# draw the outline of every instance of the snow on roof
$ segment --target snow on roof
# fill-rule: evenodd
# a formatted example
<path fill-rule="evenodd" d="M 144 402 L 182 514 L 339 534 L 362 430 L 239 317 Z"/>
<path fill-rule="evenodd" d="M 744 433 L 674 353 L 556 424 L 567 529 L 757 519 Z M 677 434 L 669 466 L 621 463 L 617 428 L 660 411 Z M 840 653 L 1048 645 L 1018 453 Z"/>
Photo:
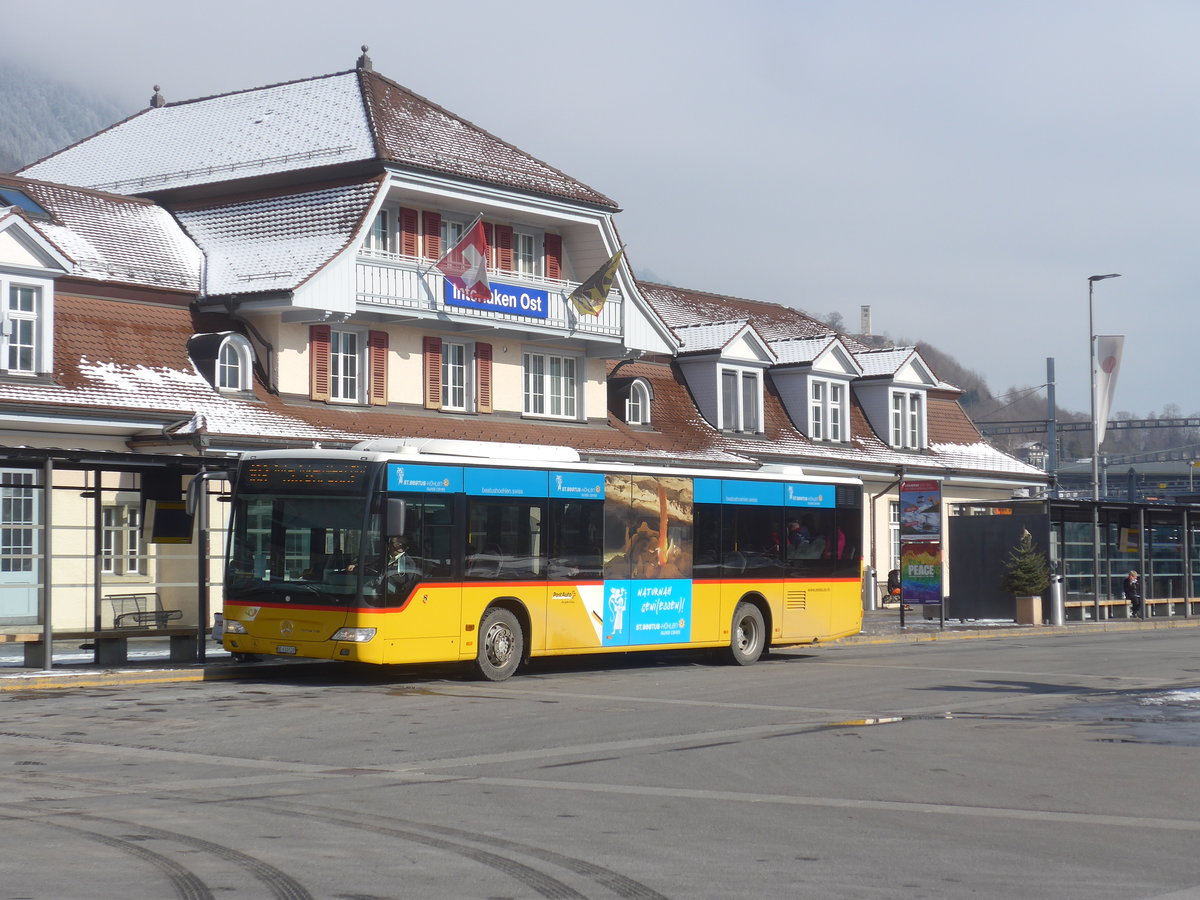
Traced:
<path fill-rule="evenodd" d="M 793 339 L 770 341 L 769 346 L 778 358 L 780 364 L 799 364 L 812 362 L 823 351 L 838 338 L 832 333 L 821 337 L 805 339 Z"/>
<path fill-rule="evenodd" d="M 150 108 L 22 170 L 29 177 L 133 194 L 140 194 L 364 161 L 394 164 L 615 209 L 615 201 L 413 92 L 373 72 L 349 71 Z"/>
<path fill-rule="evenodd" d="M 206 294 L 212 296 L 294 289 L 346 247 L 360 226 L 381 186 L 378 178 L 364 182 L 200 208 L 179 208 L 176 213 L 182 225 L 207 255 Z"/>
<path fill-rule="evenodd" d="M 3 183 L 16 185 L 48 211 L 53 218 L 28 217 L 27 222 L 73 261 L 72 275 L 84 278 L 190 291 L 198 290 L 202 255 L 166 211 L 149 201 L 6 176 Z"/>
<path fill-rule="evenodd" d="M 702 322 L 723 322 L 742 320 L 749 321 L 766 342 L 799 338 L 816 338 L 832 333 L 828 325 L 794 308 L 777 304 L 675 287 L 668 285 L 639 281 L 639 287 L 642 294 L 663 320 L 674 329 Z M 855 353 L 868 348 L 848 335 L 838 335 L 849 350 Z"/>
<path fill-rule="evenodd" d="M 854 354 L 855 358 L 862 367 L 864 377 L 893 375 L 917 351 L 912 347 L 902 347 L 867 351 Z"/>
<path fill-rule="evenodd" d="M 681 341 L 680 353 L 688 353 L 722 349 L 740 332 L 748 325 L 745 320 L 722 322 L 705 322 L 676 327 L 676 332 Z"/>
<path fill-rule="evenodd" d="M 614 209 L 618 205 L 606 196 L 393 81 L 372 72 L 362 74 L 364 96 L 372 126 L 384 159 L 403 165 L 501 185 L 539 194 L 547 194 Z"/>
<path fill-rule="evenodd" d="M 141 193 L 375 158 L 375 150 L 355 73 L 349 72 L 146 109 L 132 117 L 22 170 L 29 177 L 131 193 Z"/>

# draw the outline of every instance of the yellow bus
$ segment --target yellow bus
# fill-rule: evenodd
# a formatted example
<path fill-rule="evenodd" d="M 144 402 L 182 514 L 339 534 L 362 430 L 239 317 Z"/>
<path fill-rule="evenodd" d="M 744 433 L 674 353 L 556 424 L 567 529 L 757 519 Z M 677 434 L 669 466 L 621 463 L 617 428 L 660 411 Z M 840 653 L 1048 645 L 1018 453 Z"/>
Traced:
<path fill-rule="evenodd" d="M 223 646 L 236 656 L 269 655 L 375 663 L 471 662 L 483 679 L 504 680 L 531 657 L 678 648 L 715 648 L 735 664 L 750 665 L 771 647 L 803 644 L 855 634 L 861 629 L 862 485 L 853 479 L 808 478 L 799 471 L 736 471 L 584 463 L 570 448 L 415 440 L 365 443 L 353 451 L 268 451 L 244 455 L 235 480 L 225 583 Z"/>

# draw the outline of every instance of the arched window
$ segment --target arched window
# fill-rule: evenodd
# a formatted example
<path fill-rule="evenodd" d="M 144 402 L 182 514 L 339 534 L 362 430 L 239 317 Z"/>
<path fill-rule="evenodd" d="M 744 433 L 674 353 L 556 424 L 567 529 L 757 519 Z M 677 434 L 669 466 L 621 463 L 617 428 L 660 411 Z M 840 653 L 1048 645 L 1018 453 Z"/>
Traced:
<path fill-rule="evenodd" d="M 640 378 L 634 380 L 630 383 L 629 392 L 626 402 L 626 423 L 632 425 L 649 425 L 651 421 L 651 394 L 648 384 Z"/>
<path fill-rule="evenodd" d="M 222 340 L 217 354 L 215 386 L 222 391 L 249 391 L 252 386 L 252 352 L 249 342 L 244 336 L 237 334 L 230 334 Z"/>

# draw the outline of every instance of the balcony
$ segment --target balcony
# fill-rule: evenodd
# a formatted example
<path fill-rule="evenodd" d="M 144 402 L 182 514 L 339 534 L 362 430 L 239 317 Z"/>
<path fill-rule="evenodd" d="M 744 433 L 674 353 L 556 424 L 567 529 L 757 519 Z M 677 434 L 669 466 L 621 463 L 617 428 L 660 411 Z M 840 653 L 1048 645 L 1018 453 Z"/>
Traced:
<path fill-rule="evenodd" d="M 511 323 L 514 327 L 553 331 L 592 338 L 608 338 L 618 342 L 622 339 L 623 299 L 617 289 L 612 291 L 599 316 L 580 315 L 566 298 L 579 283 L 514 273 L 489 270 L 488 275 L 496 295 L 491 305 L 449 295 L 445 277 L 436 269 L 427 270 L 433 261 L 362 249 L 358 256 L 356 280 L 357 303 L 362 307 L 408 314 L 444 315 L 453 321 L 485 320 L 495 324 Z"/>

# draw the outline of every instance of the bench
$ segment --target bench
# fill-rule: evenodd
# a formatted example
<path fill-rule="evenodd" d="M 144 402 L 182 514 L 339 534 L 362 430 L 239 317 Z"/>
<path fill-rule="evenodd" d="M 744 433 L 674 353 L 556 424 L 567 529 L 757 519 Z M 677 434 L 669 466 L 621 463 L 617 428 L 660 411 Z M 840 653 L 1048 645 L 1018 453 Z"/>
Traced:
<path fill-rule="evenodd" d="M 1123 599 L 1101 599 L 1099 603 L 1099 619 L 1109 619 L 1113 618 L 1112 612 L 1116 609 L 1123 609 L 1125 618 L 1130 618 L 1130 608 L 1128 602 Z M 1074 609 L 1079 610 L 1079 617 L 1080 621 L 1086 620 L 1096 604 L 1092 599 L 1078 599 L 1076 600 L 1067 600 L 1063 602 L 1065 616 L 1070 617 L 1070 611 Z"/>
<path fill-rule="evenodd" d="M 112 611 L 112 625 L 114 629 L 140 627 L 165 628 L 168 622 L 181 619 L 184 611 L 177 609 L 165 610 L 157 593 L 144 593 L 142 594 L 129 594 L 109 595 L 104 598 Z"/>
<path fill-rule="evenodd" d="M 139 637 L 165 637 L 169 639 L 170 660 L 174 662 L 191 662 L 197 659 L 196 628 L 188 626 L 168 626 L 169 622 L 183 619 L 183 610 L 163 609 L 158 593 L 108 595 L 103 598 L 110 614 L 111 623 L 109 627 L 60 630 L 55 630 L 51 636 L 54 641 L 84 641 L 79 648 L 95 650 L 96 664 L 108 666 L 124 665 L 128 659 L 128 639 Z M 12 633 L 0 635 L 0 642 L 24 644 L 24 666 L 29 667 L 44 667 L 48 658 L 42 632 Z"/>
<path fill-rule="evenodd" d="M 151 629 L 143 625 L 132 628 L 112 629 L 76 629 L 55 631 L 52 636 L 53 641 L 85 641 L 80 646 L 84 649 L 96 649 L 96 664 L 107 666 L 124 665 L 127 661 L 127 642 L 129 638 L 164 637 L 169 638 L 169 657 L 172 662 L 192 662 L 198 659 L 196 644 L 197 632 L 195 627 L 188 626 Z M 42 633 L 13 633 L 0 635 L 0 643 L 22 643 L 24 647 L 24 667 L 40 668 L 46 665 L 46 649 Z"/>

